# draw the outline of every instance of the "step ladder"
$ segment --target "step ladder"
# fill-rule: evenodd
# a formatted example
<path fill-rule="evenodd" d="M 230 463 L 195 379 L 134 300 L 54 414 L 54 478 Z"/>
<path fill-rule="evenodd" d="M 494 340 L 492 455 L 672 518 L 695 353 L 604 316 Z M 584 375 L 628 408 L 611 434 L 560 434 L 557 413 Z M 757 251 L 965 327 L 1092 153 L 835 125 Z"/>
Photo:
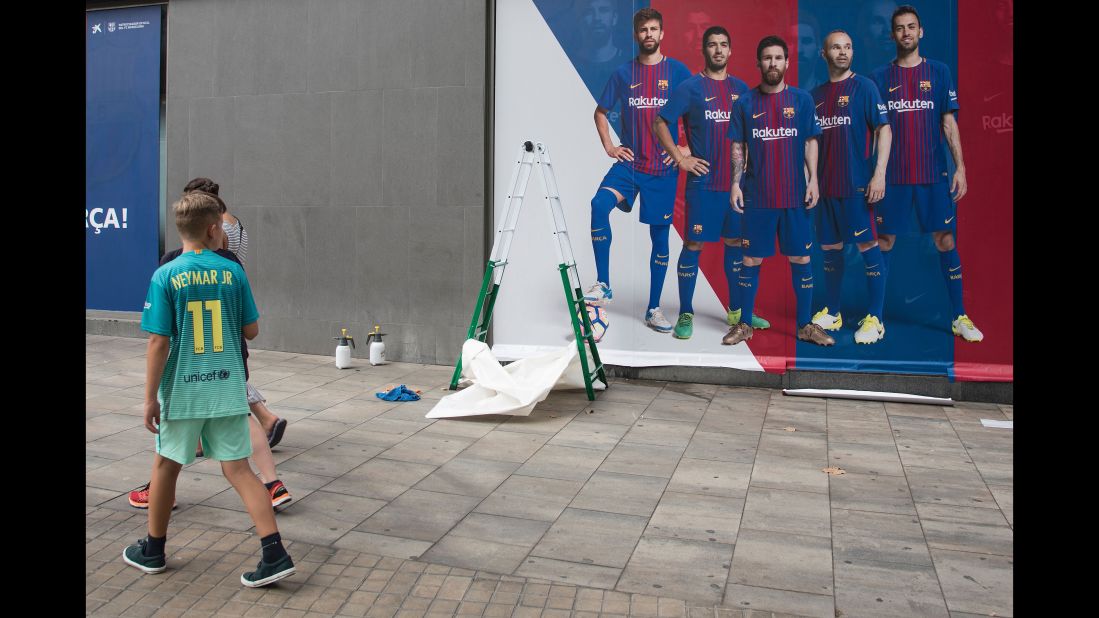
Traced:
<path fill-rule="evenodd" d="M 585 304 L 568 234 L 552 161 L 543 142 L 524 141 L 521 145 L 508 187 L 506 211 L 501 225 L 497 231 L 466 338 L 484 342 L 487 336 L 495 302 L 500 288 L 529 178 L 535 164 L 541 168 L 545 191 L 545 198 L 551 214 L 559 258 L 558 268 L 578 349 L 587 398 L 594 401 L 593 379 L 599 379 L 605 386 L 609 386 L 597 349 L 592 326 Z M 462 359 L 459 355 L 450 386 L 451 391 L 457 389 L 462 369 Z M 590 369 L 585 344 L 590 352 L 593 365 Z"/>

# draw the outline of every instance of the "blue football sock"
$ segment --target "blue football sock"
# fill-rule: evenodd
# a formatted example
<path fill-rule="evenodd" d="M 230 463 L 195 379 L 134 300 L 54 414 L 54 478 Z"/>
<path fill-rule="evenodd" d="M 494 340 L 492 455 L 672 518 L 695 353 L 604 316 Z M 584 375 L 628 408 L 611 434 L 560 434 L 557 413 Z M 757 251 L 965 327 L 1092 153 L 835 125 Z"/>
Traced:
<path fill-rule="evenodd" d="M 738 284 L 740 274 L 743 264 L 743 248 L 740 246 L 735 246 L 725 245 L 724 254 L 724 270 L 727 280 L 729 295 L 728 310 L 735 310 L 740 308 L 740 288 Z"/>
<path fill-rule="evenodd" d="M 844 257 L 842 248 L 834 250 L 823 250 L 823 268 L 825 275 L 826 290 L 824 294 L 824 305 L 828 307 L 830 314 L 835 315 L 841 313 L 840 301 L 844 268 Z"/>
<path fill-rule="evenodd" d="M 679 297 L 680 306 L 679 313 L 693 313 L 693 296 L 697 279 L 699 258 L 702 251 L 689 250 L 685 245 L 679 257 L 677 268 Z"/>
<path fill-rule="evenodd" d="M 669 260 L 669 239 L 670 225 L 650 225 L 649 229 L 652 246 L 650 258 L 650 291 L 648 309 L 658 308 Z"/>
<path fill-rule="evenodd" d="M 759 285 L 759 276 L 761 265 L 751 266 L 744 264 L 740 272 L 738 281 L 739 293 L 742 311 L 741 318 L 741 322 L 750 325 L 752 321 L 755 300 Z"/>
<path fill-rule="evenodd" d="M 891 265 L 892 253 L 892 249 L 888 251 L 881 250 L 882 259 L 882 263 L 884 268 L 884 273 L 885 277 L 888 277 L 890 271 Z"/>
<path fill-rule="evenodd" d="M 877 245 L 861 252 L 865 267 L 869 294 L 869 304 L 868 313 L 882 319 L 886 282 L 883 253 Z"/>
<path fill-rule="evenodd" d="M 614 208 L 617 201 L 616 196 L 607 189 L 599 189 L 591 201 L 591 237 L 597 271 L 597 280 L 610 286 L 609 269 L 609 256 L 612 237 L 609 215 Z"/>
<path fill-rule="evenodd" d="M 953 308 L 953 314 L 952 319 L 965 314 L 963 299 L 962 268 L 960 257 L 955 247 L 949 251 L 939 252 L 940 263 L 942 271 Z"/>
<path fill-rule="evenodd" d="M 795 294 L 796 304 L 797 327 L 800 328 L 810 322 L 812 313 L 813 277 L 811 263 L 799 264 L 790 262 L 792 280 Z"/>

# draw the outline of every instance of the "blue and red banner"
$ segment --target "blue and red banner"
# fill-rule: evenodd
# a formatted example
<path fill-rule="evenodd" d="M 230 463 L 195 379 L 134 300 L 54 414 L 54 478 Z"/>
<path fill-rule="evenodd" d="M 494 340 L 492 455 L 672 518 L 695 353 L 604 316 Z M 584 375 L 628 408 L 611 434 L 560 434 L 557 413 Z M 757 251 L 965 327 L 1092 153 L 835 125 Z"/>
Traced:
<path fill-rule="evenodd" d="M 956 242 L 964 268 L 965 311 L 985 334 L 982 343 L 969 343 L 951 334 L 952 310 L 937 251 L 930 234 L 898 235 L 893 251 L 884 304 L 885 339 L 871 345 L 856 345 L 852 336 L 869 303 L 862 260 L 854 246 L 845 246 L 841 305 L 845 326 L 833 334 L 837 345 L 822 347 L 796 341 L 795 303 L 787 260 L 779 254 L 764 260 L 754 312 L 771 321 L 772 329 L 757 330 L 747 345 L 721 346 L 728 295 L 721 243 L 706 243 L 695 293 L 694 336 L 683 341 L 643 325 L 649 290 L 649 228 L 637 220 L 638 212 L 611 212 L 613 301 L 608 307 L 610 326 L 599 348 L 605 363 L 632 366 L 673 365 L 716 366 L 782 372 L 789 368 L 949 376 L 959 380 L 1006 381 L 1013 380 L 1012 187 L 1002 179 L 1012 178 L 1012 3 L 989 7 L 950 0 L 914 1 L 924 31 L 919 54 L 946 64 L 956 82 L 960 109 L 957 115 L 969 189 L 958 205 Z M 573 246 L 584 287 L 595 280 L 595 268 L 587 232 L 591 199 L 614 160 L 605 155 L 592 118 L 596 102 L 613 68 L 637 55 L 631 21 L 635 11 L 648 5 L 663 13 L 662 53 L 685 63 L 694 73 L 702 69 L 701 35 L 709 25 L 722 25 L 730 31 L 732 51 L 728 72 L 755 87 L 761 80 L 754 53 L 760 38 L 776 33 L 790 44 L 786 83 L 807 90 L 828 80 L 827 68 L 819 52 L 825 36 L 836 28 L 850 33 L 854 50 L 852 69 L 863 76 L 894 59 L 897 50 L 890 36 L 890 18 L 898 3 L 886 0 L 853 3 L 842 0 L 781 0 L 762 6 L 749 0 L 518 0 L 497 5 L 496 55 L 495 216 L 500 221 L 516 146 L 526 139 L 544 140 L 552 153 Z M 544 271 L 556 262 L 544 216 L 524 213 L 509 268 L 494 315 L 495 350 L 500 358 L 519 357 L 560 344 L 570 334 L 559 282 Z M 671 240 L 670 273 L 664 281 L 660 307 L 674 324 L 679 306 L 674 265 L 685 238 L 684 174 L 680 174 Z M 819 309 L 825 279 L 819 242 L 811 254 Z M 527 195 L 540 196 L 540 182 L 533 179 Z M 617 141 L 616 109 L 607 114 Z M 946 154 L 951 177 L 955 170 L 952 156 Z"/>

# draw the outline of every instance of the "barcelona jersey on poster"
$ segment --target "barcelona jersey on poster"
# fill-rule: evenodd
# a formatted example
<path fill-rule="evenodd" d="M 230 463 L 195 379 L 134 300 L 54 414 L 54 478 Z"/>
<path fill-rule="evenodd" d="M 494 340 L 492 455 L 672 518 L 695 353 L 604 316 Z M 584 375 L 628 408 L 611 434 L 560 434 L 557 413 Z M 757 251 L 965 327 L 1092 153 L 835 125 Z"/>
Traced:
<path fill-rule="evenodd" d="M 814 106 L 822 127 L 818 160 L 818 177 L 821 197 L 851 197 L 859 193 L 864 194 L 876 161 L 874 146 L 874 130 L 888 123 L 887 110 L 879 95 L 876 85 L 868 78 L 853 74 L 844 80 L 822 84 L 813 89 Z"/>
<path fill-rule="evenodd" d="M 892 134 L 892 144 L 886 178 L 889 184 L 926 184 L 945 180 L 948 172 L 942 123 L 942 115 L 959 110 L 957 91 L 948 66 L 940 62 L 925 58 L 918 66 L 907 68 L 891 63 L 874 71 L 871 75 L 888 110 Z"/>
<path fill-rule="evenodd" d="M 621 104 L 622 125 L 621 144 L 634 152 L 634 160 L 630 164 L 634 170 L 652 175 L 667 175 L 677 171 L 675 167 L 663 163 L 663 149 L 652 133 L 651 127 L 659 109 L 665 104 L 673 90 L 690 76 L 690 71 L 682 62 L 665 56 L 661 61 L 653 65 L 644 65 L 634 59 L 620 66 L 607 83 L 596 104 L 609 111 Z M 678 121 L 668 123 L 674 142 L 678 134 Z"/>
<path fill-rule="evenodd" d="M 707 190 L 727 192 L 731 187 L 730 143 L 727 138 L 727 125 L 731 116 L 732 105 L 749 89 L 746 83 L 736 77 L 730 76 L 723 80 L 714 80 L 700 73 L 689 78 L 677 87 L 659 114 L 671 128 L 679 117 L 685 115 L 685 126 L 688 142 L 692 155 L 709 162 L 709 173 L 700 176 L 688 173 L 687 184 Z"/>
<path fill-rule="evenodd" d="M 727 137 L 733 142 L 747 142 L 747 160 L 743 188 L 746 208 L 791 208 L 804 206 L 806 186 L 804 149 L 806 141 L 821 134 L 821 126 L 815 114 L 813 101 L 808 92 L 787 85 L 782 91 L 770 94 L 762 92 L 758 87 L 751 89 L 733 104 Z"/>

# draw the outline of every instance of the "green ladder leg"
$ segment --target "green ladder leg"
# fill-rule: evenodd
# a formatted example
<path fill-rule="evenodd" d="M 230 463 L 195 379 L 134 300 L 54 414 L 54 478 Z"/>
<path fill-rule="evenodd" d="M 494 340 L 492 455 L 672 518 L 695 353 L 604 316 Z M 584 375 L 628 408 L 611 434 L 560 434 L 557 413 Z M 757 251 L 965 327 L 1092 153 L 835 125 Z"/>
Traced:
<path fill-rule="evenodd" d="M 567 271 L 576 265 L 562 264 L 558 266 L 578 348 L 587 397 L 591 401 L 595 399 L 593 387 L 593 375 L 601 381 L 605 387 L 609 387 L 603 365 L 600 359 L 594 339 L 593 328 L 585 307 L 581 288 L 570 288 Z M 585 342 L 590 350 L 594 367 L 589 371 Z"/>
<path fill-rule="evenodd" d="M 488 329 L 500 285 L 492 283 L 494 270 L 507 263 L 489 260 L 486 268 L 478 298 L 476 302 L 467 335 L 467 339 L 475 339 L 483 343 L 487 337 Z M 462 368 L 462 361 L 460 352 L 450 385 L 450 390 L 456 390 L 460 379 Z"/>

